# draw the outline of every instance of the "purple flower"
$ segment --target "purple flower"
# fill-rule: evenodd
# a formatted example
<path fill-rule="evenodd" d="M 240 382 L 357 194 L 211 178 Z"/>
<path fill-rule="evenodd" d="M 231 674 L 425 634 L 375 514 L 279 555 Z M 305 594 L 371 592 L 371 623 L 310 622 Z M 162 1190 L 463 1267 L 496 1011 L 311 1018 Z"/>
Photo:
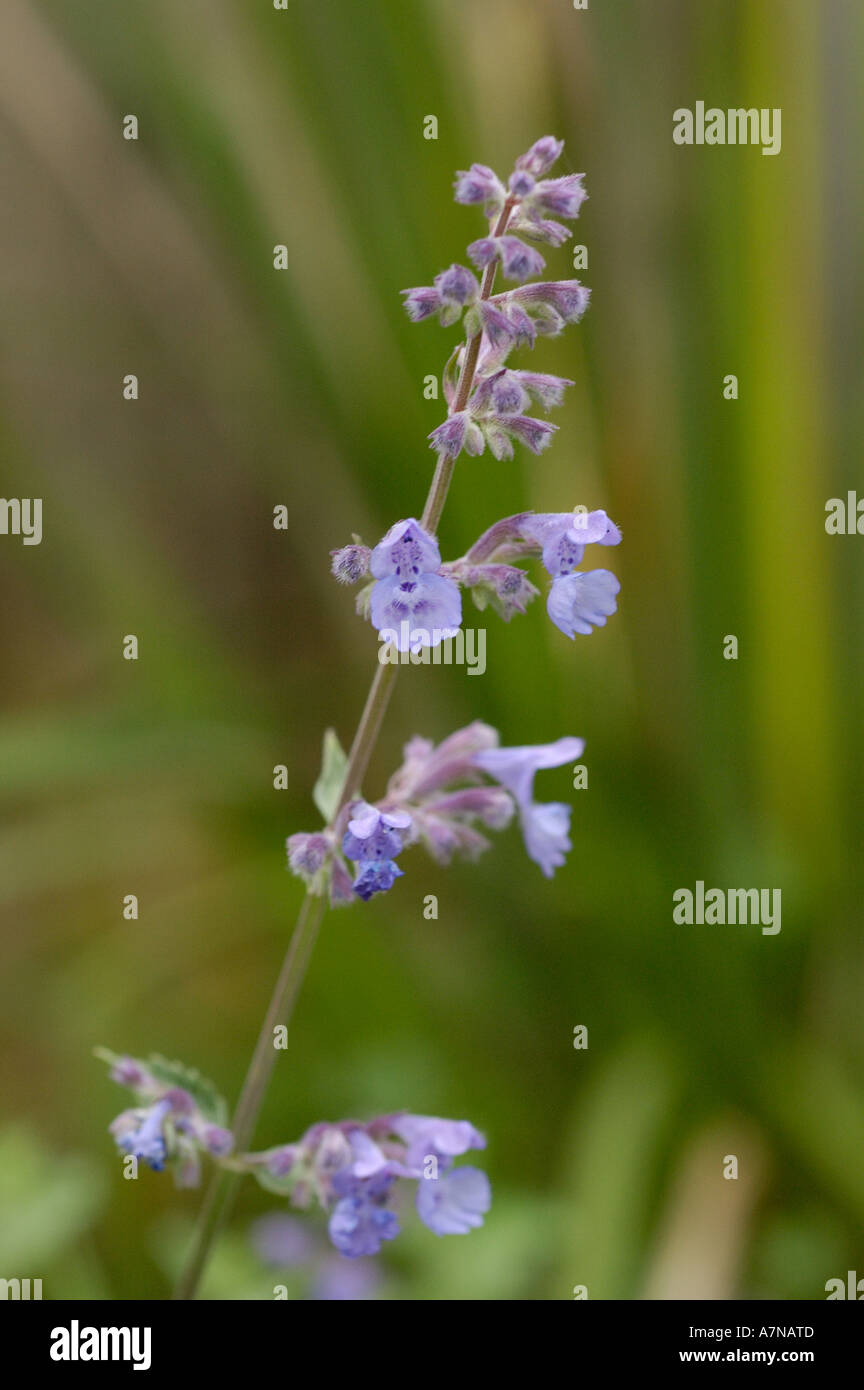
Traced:
<path fill-rule="evenodd" d="M 167 1156 L 167 1146 L 163 1130 L 164 1122 L 172 1107 L 171 1100 L 163 1098 L 144 1111 L 139 1123 L 132 1128 L 123 1127 L 116 1121 L 115 1139 L 121 1151 L 144 1161 L 155 1172 L 163 1171 Z M 120 1116 L 121 1121 L 126 1117 Z"/>
<path fill-rule="evenodd" d="M 533 191 L 535 184 L 534 176 L 527 171 L 516 169 L 511 175 L 508 181 L 508 187 L 513 196 L 519 198 L 525 198 Z"/>
<path fill-rule="evenodd" d="M 370 554 L 369 548 L 356 543 L 331 551 L 331 572 L 338 582 L 345 584 L 353 584 L 368 574 Z"/>
<path fill-rule="evenodd" d="M 470 456 L 476 456 L 483 452 L 484 442 L 482 433 L 468 412 L 456 412 L 429 434 L 430 447 L 442 454 L 455 458 L 464 450 Z"/>
<path fill-rule="evenodd" d="M 503 204 L 506 195 L 504 188 L 494 171 L 487 166 L 475 162 L 468 171 L 461 171 L 457 173 L 454 189 L 455 202 L 466 204 L 485 204 L 488 211 L 498 208 Z"/>
<path fill-rule="evenodd" d="M 437 646 L 442 640 L 455 635 L 461 624 L 461 595 L 453 581 L 437 573 L 441 562 L 437 541 L 412 518 L 394 524 L 371 554 L 370 568 L 376 582 L 372 587 L 369 602 L 369 617 L 384 641 L 394 643 L 399 651 L 418 650 L 424 646 Z"/>
<path fill-rule="evenodd" d="M 524 571 L 517 567 L 504 564 L 492 564 L 470 565 L 460 561 L 459 576 L 460 582 L 471 591 L 476 606 L 482 610 L 489 602 L 504 620 L 509 621 L 516 613 L 525 613 L 528 603 L 538 595 L 538 590 L 528 579 Z"/>
<path fill-rule="evenodd" d="M 509 298 L 527 308 L 534 315 L 538 315 L 544 309 L 551 312 L 565 323 L 578 322 L 587 307 L 591 292 L 575 280 L 542 282 L 524 286 L 508 292 Z M 543 331 L 538 320 L 538 331 Z"/>
<path fill-rule="evenodd" d="M 466 268 L 458 264 L 454 264 L 434 278 L 434 285 L 442 301 L 460 306 L 473 302 L 479 295 L 480 287 L 474 275 Z"/>
<path fill-rule="evenodd" d="M 545 267 L 545 262 L 541 254 L 524 243 L 517 237 L 509 235 L 505 236 L 483 238 L 472 243 L 468 248 L 468 255 L 477 267 L 485 267 L 495 260 L 500 259 L 503 272 L 507 278 L 522 281 L 533 275 L 539 275 Z"/>
<path fill-rule="evenodd" d="M 543 408 L 547 409 L 559 406 L 562 402 L 565 388 L 574 384 L 573 381 L 550 374 L 520 371 L 508 374 L 517 377 L 522 386 Z"/>
<path fill-rule="evenodd" d="M 395 858 L 402 850 L 404 843 L 404 833 L 411 828 L 411 817 L 402 812 L 384 813 L 362 801 L 355 807 L 342 843 L 343 854 L 356 863 L 357 876 L 352 889 L 363 901 L 368 901 L 375 893 L 389 891 L 395 881 L 404 872 L 395 864 Z"/>
<path fill-rule="evenodd" d="M 224 1127 L 213 1125 L 205 1125 L 200 1132 L 200 1140 L 209 1153 L 217 1157 L 223 1157 L 230 1154 L 234 1146 L 234 1139 L 232 1133 Z"/>
<path fill-rule="evenodd" d="M 575 510 L 571 513 L 559 513 L 528 515 L 522 522 L 522 534 L 542 546 L 543 563 L 553 579 L 571 573 L 582 561 L 585 548 L 588 544 L 617 545 L 621 540 L 621 533 L 603 509 L 590 512 Z"/>
<path fill-rule="evenodd" d="M 533 785 L 536 772 L 541 769 L 554 768 L 578 759 L 584 750 L 584 739 L 573 737 L 565 737 L 547 745 L 489 749 L 474 754 L 473 762 L 511 792 L 516 801 L 526 847 L 529 855 L 540 867 L 546 877 L 553 877 L 554 869 L 564 863 L 566 853 L 571 847 L 568 835 L 571 807 L 562 803 L 537 804 L 533 800 Z"/>
<path fill-rule="evenodd" d="M 616 597 L 620 589 L 620 584 L 616 576 L 608 570 L 600 569 L 581 573 L 567 573 L 554 580 L 547 599 L 547 611 L 553 622 L 564 634 L 573 639 L 576 633 L 587 635 L 596 627 L 604 626 L 608 617 L 617 611 Z"/>
<path fill-rule="evenodd" d="M 365 1124 L 354 1121 L 314 1124 L 297 1144 L 263 1154 L 246 1155 L 245 1164 L 267 1186 L 275 1155 L 283 1151 L 291 1154 L 290 1170 L 297 1172 L 290 1191 L 293 1205 L 306 1205 L 314 1194 L 329 1214 L 328 1228 L 331 1242 L 342 1255 L 353 1258 L 377 1254 L 383 1242 L 397 1237 L 400 1227 L 390 1203 L 399 1182 L 418 1182 L 417 1207 L 423 1221 L 437 1234 L 462 1233 L 480 1224 L 489 1206 L 489 1180 L 471 1168 L 453 1169 L 454 1159 L 473 1148 L 485 1148 L 485 1138 L 469 1122 L 400 1113 L 382 1116 Z M 265 1259 L 292 1264 L 306 1252 L 294 1223 L 269 1220 L 256 1226 L 256 1244 Z"/>
<path fill-rule="evenodd" d="M 509 316 L 503 312 L 501 307 L 489 300 L 479 301 L 475 307 L 481 328 L 493 349 L 509 348 L 515 344 L 517 337 L 515 327 Z"/>
<path fill-rule="evenodd" d="M 538 328 L 537 323 L 518 302 L 510 301 L 505 307 L 503 315 L 507 322 L 514 346 L 524 345 L 533 346 Z"/>
<path fill-rule="evenodd" d="M 348 858 L 354 860 L 387 860 L 402 851 L 404 832 L 410 828 L 410 816 L 402 812 L 384 813 L 364 801 L 352 808 L 353 813 L 343 839 L 342 850 Z"/>
<path fill-rule="evenodd" d="M 573 235 L 571 229 L 556 221 L 552 220 L 542 219 L 527 211 L 515 217 L 510 225 L 513 229 L 529 239 L 543 242 L 557 248 Z"/>
<path fill-rule="evenodd" d="M 484 1217 L 491 1205 L 491 1188 L 487 1175 L 471 1165 L 440 1173 L 437 1177 L 421 1178 L 418 1183 L 416 1202 L 418 1214 L 425 1225 L 437 1235 L 467 1234 L 470 1230 L 482 1226 Z"/>
<path fill-rule="evenodd" d="M 290 870 L 310 884 L 325 865 L 331 851 L 331 846 L 326 836 L 320 832 L 310 833 L 301 832 L 290 836 L 286 841 Z"/>
<path fill-rule="evenodd" d="M 437 540 L 420 526 L 413 517 L 394 524 L 371 553 L 370 572 L 377 579 L 395 575 L 403 579 L 417 578 L 420 574 L 437 571 L 441 564 L 441 558 Z"/>
<path fill-rule="evenodd" d="M 457 585 L 444 576 L 426 573 L 412 580 L 403 580 L 394 575 L 376 582 L 371 595 L 370 616 L 382 642 L 393 644 L 398 651 L 418 651 L 423 647 L 434 647 L 457 634 L 462 622 L 461 596 Z"/>
<path fill-rule="evenodd" d="M 353 1258 L 378 1254 L 383 1240 L 393 1240 L 401 1231 L 396 1214 L 365 1194 L 340 1198 L 331 1214 L 328 1227 L 331 1242 L 341 1254 Z"/>
<path fill-rule="evenodd" d="M 530 199 L 532 209 L 570 219 L 576 219 L 582 204 L 588 196 L 582 184 L 585 174 L 574 174 L 551 180 L 545 180 L 536 184 Z"/>
<path fill-rule="evenodd" d="M 466 305 L 474 302 L 480 291 L 477 280 L 469 270 L 456 263 L 435 277 L 434 286 L 416 287 L 402 291 L 405 309 L 412 322 L 419 322 L 437 314 L 441 325 L 447 327 L 458 321 Z"/>
<path fill-rule="evenodd" d="M 564 146 L 563 140 L 559 141 L 555 137 L 547 136 L 537 140 L 527 152 L 519 157 L 515 163 L 515 169 L 526 171 L 535 177 L 539 177 L 549 170 L 560 156 Z"/>
<path fill-rule="evenodd" d="M 429 740 L 419 737 L 412 738 L 403 749 L 404 763 L 391 778 L 387 790 L 387 801 L 415 801 L 456 782 L 468 780 L 479 781 L 474 764 L 474 755 L 480 751 L 495 748 L 499 742 L 497 731 L 478 720 L 453 733 L 436 746 Z"/>
<path fill-rule="evenodd" d="M 121 1057 L 112 1067 L 109 1074 L 112 1080 L 126 1087 L 133 1089 L 143 1086 L 148 1081 L 148 1075 L 138 1062 L 134 1059 L 129 1057 Z"/>
<path fill-rule="evenodd" d="M 437 313 L 441 307 L 441 300 L 437 290 L 432 287 L 416 287 L 401 291 L 404 297 L 404 307 L 408 316 L 412 322 L 420 322 Z"/>
<path fill-rule="evenodd" d="M 496 459 L 513 458 L 512 438 L 524 444 L 533 454 L 539 454 L 549 444 L 552 435 L 558 427 L 556 425 L 527 416 L 502 415 L 489 417 L 484 422 L 484 431 L 491 451 Z"/>
<path fill-rule="evenodd" d="M 482 1149 L 486 1148 L 486 1139 L 469 1121 L 454 1121 L 431 1116 L 406 1114 L 393 1117 L 392 1130 L 408 1146 L 404 1161 L 408 1168 L 422 1170 L 425 1160 L 432 1156 L 438 1159 L 450 1159 L 463 1154 L 473 1148 Z"/>

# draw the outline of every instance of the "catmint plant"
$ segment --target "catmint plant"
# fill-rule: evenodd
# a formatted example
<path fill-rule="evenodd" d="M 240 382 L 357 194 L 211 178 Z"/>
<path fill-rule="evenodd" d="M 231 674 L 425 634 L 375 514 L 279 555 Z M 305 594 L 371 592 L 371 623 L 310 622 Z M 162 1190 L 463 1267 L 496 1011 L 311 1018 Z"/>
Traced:
<path fill-rule="evenodd" d="M 547 878 L 563 865 L 569 848 L 570 805 L 534 800 L 537 775 L 581 758 L 585 740 L 569 733 L 539 746 L 502 746 L 498 731 L 479 719 L 437 741 L 419 733 L 409 741 L 376 800 L 363 792 L 367 771 L 397 674 L 378 649 L 375 675 L 349 753 L 326 731 L 321 773 L 312 795 L 322 823 L 287 838 L 287 867 L 305 886 L 305 898 L 229 1129 L 225 1103 L 198 1073 L 154 1055 L 145 1061 L 101 1051 L 114 1081 L 131 1091 L 132 1103 L 109 1126 L 123 1161 L 157 1173 L 170 1171 L 181 1188 L 198 1184 L 204 1162 L 214 1169 L 177 1297 L 193 1298 L 238 1182 L 246 1175 L 302 1212 L 321 1211 L 331 1243 L 341 1257 L 371 1257 L 399 1235 L 408 1205 L 436 1236 L 466 1234 L 482 1224 L 492 1199 L 486 1173 L 459 1158 L 487 1143 L 470 1122 L 397 1112 L 367 1121 L 317 1122 L 298 1139 L 255 1151 L 249 1147 L 275 1060 L 274 1033 L 287 1028 L 324 911 L 400 891 L 400 880 L 415 872 L 415 849 L 445 865 L 458 855 L 472 860 L 490 847 L 489 835 L 518 820 L 528 857 Z M 376 544 L 356 536 L 331 553 L 331 573 L 342 585 L 357 585 L 356 613 L 375 629 L 380 644 L 415 654 L 455 636 L 463 625 L 463 597 L 509 621 L 527 614 L 545 571 L 547 616 L 564 636 L 588 635 L 616 611 L 619 581 L 607 568 L 581 568 L 587 552 L 620 544 L 621 533 L 604 511 L 569 504 L 560 513 L 523 513 L 494 520 L 460 557 L 444 560 L 435 534 L 458 459 L 466 471 L 485 450 L 502 463 L 521 448 L 540 455 L 558 428 L 545 415 L 562 403 L 569 379 L 512 365 L 511 356 L 581 320 L 590 292 L 576 280 L 538 280 L 547 263 L 538 247 L 561 247 L 586 196 L 581 174 L 546 177 L 562 153 L 563 143 L 547 135 L 520 157 L 505 184 L 487 165 L 475 164 L 455 177 L 455 201 L 480 208 L 488 225 L 467 247 L 468 266 L 454 262 L 427 285 L 404 290 L 404 307 L 412 322 L 431 320 L 460 334 L 441 375 L 448 416 L 428 435 L 437 462 L 421 516 L 394 519 Z"/>

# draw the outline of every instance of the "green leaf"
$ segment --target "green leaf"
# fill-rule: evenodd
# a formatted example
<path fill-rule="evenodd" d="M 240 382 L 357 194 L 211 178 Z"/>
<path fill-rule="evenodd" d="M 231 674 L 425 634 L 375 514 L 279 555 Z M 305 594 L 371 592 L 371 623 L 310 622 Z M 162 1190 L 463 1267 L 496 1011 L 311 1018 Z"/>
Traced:
<path fill-rule="evenodd" d="M 151 1054 L 147 1060 L 146 1065 L 154 1078 L 169 1087 L 179 1087 L 189 1092 L 195 1101 L 204 1117 L 212 1123 L 221 1127 L 226 1125 L 228 1112 L 226 1103 L 213 1084 L 198 1072 L 177 1061 L 169 1061 L 157 1054 Z"/>
<path fill-rule="evenodd" d="M 294 1173 L 281 1176 L 276 1176 L 270 1173 L 266 1168 L 256 1167 L 253 1171 L 253 1176 L 260 1186 L 268 1192 L 282 1196 L 290 1196 L 297 1179 Z"/>
<path fill-rule="evenodd" d="M 332 820 L 336 812 L 342 791 L 348 763 L 348 759 L 334 730 L 328 728 L 324 735 L 321 771 L 314 788 L 313 795 L 316 806 L 327 824 Z"/>

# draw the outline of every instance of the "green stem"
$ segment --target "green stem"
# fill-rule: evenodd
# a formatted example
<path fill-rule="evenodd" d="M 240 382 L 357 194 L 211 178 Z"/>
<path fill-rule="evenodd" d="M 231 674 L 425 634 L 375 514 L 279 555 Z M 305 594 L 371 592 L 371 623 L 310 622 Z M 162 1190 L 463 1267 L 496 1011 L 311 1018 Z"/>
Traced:
<path fill-rule="evenodd" d="M 304 899 L 240 1094 L 232 1124 L 236 1153 L 241 1153 L 250 1146 L 263 1100 L 275 1065 L 274 1029 L 281 1025 L 287 1028 L 305 975 L 325 909 L 324 898 L 307 894 Z M 191 1252 L 173 1294 L 175 1300 L 194 1300 L 213 1248 L 232 1207 L 241 1174 L 215 1168 L 197 1219 Z M 396 664 L 378 664 L 353 741 L 336 815 L 359 792 L 383 722 L 398 670 Z M 442 454 L 438 460 L 420 524 L 432 534 L 436 533 L 453 474 L 455 458 Z M 474 382 L 482 336 L 479 332 L 467 341 L 453 412 L 462 411 L 467 404 Z M 490 234 L 497 237 L 505 231 L 515 201 L 508 197 Z M 494 260 L 484 271 L 480 299 L 490 298 L 497 266 Z"/>

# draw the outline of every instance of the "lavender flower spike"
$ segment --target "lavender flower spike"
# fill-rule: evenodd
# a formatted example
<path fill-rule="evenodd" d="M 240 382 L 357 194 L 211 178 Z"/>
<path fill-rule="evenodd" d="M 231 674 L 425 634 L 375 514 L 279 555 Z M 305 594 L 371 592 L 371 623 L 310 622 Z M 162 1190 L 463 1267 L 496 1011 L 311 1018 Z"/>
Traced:
<path fill-rule="evenodd" d="M 565 737 L 546 745 L 490 749 L 475 753 L 472 762 L 511 792 L 517 804 L 526 847 L 529 855 L 540 867 L 546 877 L 552 877 L 556 868 L 564 864 L 566 852 L 572 847 L 568 836 L 571 807 L 563 803 L 536 804 L 533 800 L 533 782 L 537 770 L 557 767 L 578 759 L 584 750 L 584 740 L 577 737 Z"/>

